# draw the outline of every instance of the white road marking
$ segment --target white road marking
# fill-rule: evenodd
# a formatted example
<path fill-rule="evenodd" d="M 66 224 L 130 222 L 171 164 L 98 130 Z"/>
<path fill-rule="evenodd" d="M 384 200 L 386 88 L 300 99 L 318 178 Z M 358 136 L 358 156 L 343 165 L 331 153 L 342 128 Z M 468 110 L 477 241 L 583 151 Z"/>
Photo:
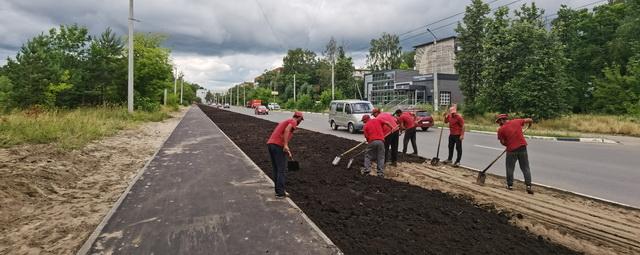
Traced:
<path fill-rule="evenodd" d="M 495 150 L 502 151 L 505 149 L 503 148 L 498 148 L 486 146 L 480 145 L 475 144 L 477 145 L 474 145 L 474 146 L 482 148 L 490 149 Z"/>

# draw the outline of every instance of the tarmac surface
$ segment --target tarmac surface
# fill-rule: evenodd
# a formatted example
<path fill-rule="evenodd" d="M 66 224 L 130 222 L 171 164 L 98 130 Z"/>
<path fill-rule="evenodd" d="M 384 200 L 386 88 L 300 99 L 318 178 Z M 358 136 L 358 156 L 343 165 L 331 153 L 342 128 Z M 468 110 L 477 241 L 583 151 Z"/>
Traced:
<path fill-rule="evenodd" d="M 529 144 L 528 149 L 533 182 L 558 188 L 594 197 L 640 208 L 640 157 L 640 144 L 639 139 L 624 137 L 606 137 L 622 142 L 617 144 L 588 143 L 527 139 Z M 505 149 L 500 144 L 495 135 L 467 132 L 463 144 L 463 152 L 462 165 L 477 169 L 483 169 Z M 343 127 L 336 131 L 330 128 L 328 121 L 328 115 L 316 114 L 305 114 L 305 119 L 300 128 L 302 128 L 360 141 L 364 139 L 362 133 L 350 134 Z M 426 132 L 422 131 L 417 132 L 418 152 L 420 156 L 430 158 L 435 156 L 437 148 L 439 129 L 430 129 Z M 290 117 L 290 112 L 271 111 L 269 115 L 255 115 L 252 109 L 237 107 L 233 107 L 229 110 L 277 122 Z M 443 160 L 447 158 L 447 147 L 448 130 L 444 130 L 439 158 Z M 488 172 L 505 176 L 504 156 Z M 524 179 L 521 172 L 516 165 L 515 178 L 520 180 Z M 412 152 L 410 145 L 408 152 Z"/>
<path fill-rule="evenodd" d="M 298 254 L 338 254 L 340 250 L 300 210 L 290 199 L 275 199 L 272 181 L 196 107 L 192 107 L 162 147 L 146 167 L 121 203 L 117 203 L 78 254 Z"/>

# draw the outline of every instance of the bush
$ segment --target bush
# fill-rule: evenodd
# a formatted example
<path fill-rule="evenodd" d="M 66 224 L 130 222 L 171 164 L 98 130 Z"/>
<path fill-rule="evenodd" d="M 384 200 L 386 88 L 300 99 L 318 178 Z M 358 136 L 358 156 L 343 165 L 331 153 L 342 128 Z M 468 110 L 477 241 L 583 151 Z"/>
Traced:
<path fill-rule="evenodd" d="M 296 103 L 296 108 L 300 110 L 313 110 L 313 108 L 315 105 L 314 101 L 312 100 L 310 96 L 305 94 L 305 95 L 300 96 L 300 97 Z"/>
<path fill-rule="evenodd" d="M 135 105 L 137 110 L 148 112 L 155 112 L 160 111 L 160 103 L 154 101 L 146 97 L 137 97 L 135 101 Z"/>

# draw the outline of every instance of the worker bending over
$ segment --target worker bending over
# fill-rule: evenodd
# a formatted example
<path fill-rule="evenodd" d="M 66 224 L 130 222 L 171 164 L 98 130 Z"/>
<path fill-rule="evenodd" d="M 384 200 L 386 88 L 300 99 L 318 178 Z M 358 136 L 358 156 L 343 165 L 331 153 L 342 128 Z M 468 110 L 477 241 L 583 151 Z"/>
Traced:
<path fill-rule="evenodd" d="M 398 122 L 396 118 L 390 114 L 385 112 L 381 112 L 379 108 L 373 108 L 372 114 L 376 119 L 380 119 L 389 123 L 391 127 L 384 125 L 383 128 L 383 132 L 388 135 L 384 138 L 385 154 L 385 160 L 387 156 L 390 157 L 390 161 L 392 166 L 397 166 L 397 160 L 399 140 L 399 135 Z"/>
<path fill-rule="evenodd" d="M 391 124 L 387 122 L 380 119 L 372 119 L 369 115 L 365 115 L 361 118 L 364 124 L 363 132 L 368 144 L 366 149 L 363 174 L 370 174 L 370 169 L 371 160 L 376 159 L 377 165 L 377 175 L 380 177 L 384 177 L 385 151 L 384 144 L 385 134 L 383 130 L 383 126 L 386 126 L 393 130 Z"/>
<path fill-rule="evenodd" d="M 292 118 L 283 121 L 278 124 L 272 133 L 267 143 L 268 147 L 268 150 L 272 164 L 273 170 L 273 179 L 275 186 L 275 190 L 276 198 L 285 198 L 285 181 L 286 179 L 285 174 L 287 163 L 287 155 L 292 159 L 292 153 L 289 147 L 289 142 L 293 135 L 293 133 L 304 119 L 302 112 L 295 112 Z"/>
<path fill-rule="evenodd" d="M 496 119 L 496 121 L 500 126 L 497 134 L 501 144 L 505 146 L 507 151 L 506 162 L 507 190 L 513 190 L 513 176 L 516 160 L 518 162 L 525 179 L 526 189 L 527 193 L 533 194 L 532 183 L 527 150 L 527 143 L 523 133 L 522 127 L 527 123 L 529 128 L 533 122 L 533 120 L 529 118 L 508 120 L 508 114 L 499 114 Z"/>

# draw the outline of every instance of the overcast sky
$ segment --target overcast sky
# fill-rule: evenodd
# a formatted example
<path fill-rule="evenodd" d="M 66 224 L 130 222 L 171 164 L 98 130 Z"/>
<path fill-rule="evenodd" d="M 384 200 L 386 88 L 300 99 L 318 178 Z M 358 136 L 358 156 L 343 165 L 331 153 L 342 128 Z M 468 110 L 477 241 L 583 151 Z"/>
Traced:
<path fill-rule="evenodd" d="M 265 70 L 280 66 L 287 49 L 299 47 L 311 49 L 319 55 L 331 36 L 344 45 L 358 67 L 364 66 L 369 41 L 384 32 L 400 34 L 463 11 L 470 0 L 317 0 L 231 0 L 225 1 L 203 0 L 135 0 L 135 16 L 140 22 L 135 24 L 135 31 L 163 33 L 170 37 L 164 45 L 172 50 L 172 60 L 185 75 L 185 79 L 195 82 L 210 89 L 220 90 L 243 81 L 250 81 Z M 120 35 L 127 34 L 128 0 L 1 0 L 0 5 L 0 65 L 5 65 L 7 56 L 13 58 L 21 45 L 34 36 L 60 24 L 77 24 L 87 26 L 93 36 L 99 34 L 108 26 Z M 549 14 L 554 14 L 561 4 L 576 7 L 592 3 L 597 0 L 542 0 L 535 3 Z M 452 35 L 455 25 L 451 23 L 461 19 L 460 15 L 429 26 L 439 38 Z M 433 40 L 428 34 L 412 36 L 425 30 L 421 29 L 401 37 L 403 50 L 410 50 L 414 45 Z M 493 7 L 508 4 L 516 0 L 485 0 Z M 532 1 L 522 0 L 511 5 L 511 9 Z"/>

